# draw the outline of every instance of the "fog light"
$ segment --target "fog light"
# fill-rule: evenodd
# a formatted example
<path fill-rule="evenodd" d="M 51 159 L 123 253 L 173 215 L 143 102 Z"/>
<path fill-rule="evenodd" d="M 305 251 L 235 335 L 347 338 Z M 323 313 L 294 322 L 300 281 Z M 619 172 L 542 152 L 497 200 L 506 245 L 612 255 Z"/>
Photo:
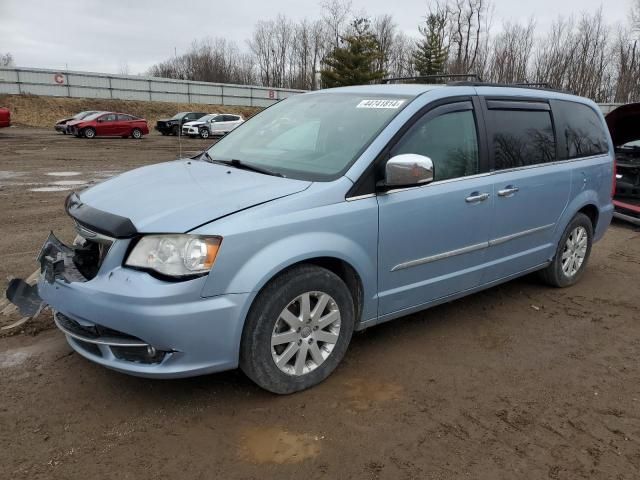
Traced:
<path fill-rule="evenodd" d="M 149 357 L 154 357 L 156 354 L 156 349 L 152 346 L 148 345 L 150 346 L 147 346 L 147 353 Z"/>

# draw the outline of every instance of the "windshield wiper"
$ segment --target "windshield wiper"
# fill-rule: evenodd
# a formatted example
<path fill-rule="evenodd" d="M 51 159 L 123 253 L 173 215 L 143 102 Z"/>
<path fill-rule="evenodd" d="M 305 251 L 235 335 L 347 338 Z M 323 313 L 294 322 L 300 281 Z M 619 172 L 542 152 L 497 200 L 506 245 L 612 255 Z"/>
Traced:
<path fill-rule="evenodd" d="M 198 159 L 201 160 L 204 158 L 206 161 L 210 162 L 214 162 L 213 158 L 209 155 L 207 150 L 204 150 Z"/>
<path fill-rule="evenodd" d="M 211 161 L 213 162 L 232 166 L 236 168 L 248 170 L 268 175 L 280 177 L 286 177 L 281 173 L 277 172 L 249 163 L 236 159 L 226 160 L 212 159 Z M 212 158 L 208 155 L 207 153 L 207 157 Z"/>

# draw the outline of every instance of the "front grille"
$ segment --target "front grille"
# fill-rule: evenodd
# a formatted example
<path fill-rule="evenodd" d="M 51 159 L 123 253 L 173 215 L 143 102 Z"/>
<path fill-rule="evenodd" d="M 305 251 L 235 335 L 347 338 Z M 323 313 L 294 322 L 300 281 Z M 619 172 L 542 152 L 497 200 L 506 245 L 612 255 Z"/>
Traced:
<path fill-rule="evenodd" d="M 100 357 L 102 357 L 102 353 L 99 347 L 95 344 L 89 343 L 90 342 L 85 342 L 75 338 L 71 339 L 77 346 L 81 348 L 85 351 L 93 355 Z"/>

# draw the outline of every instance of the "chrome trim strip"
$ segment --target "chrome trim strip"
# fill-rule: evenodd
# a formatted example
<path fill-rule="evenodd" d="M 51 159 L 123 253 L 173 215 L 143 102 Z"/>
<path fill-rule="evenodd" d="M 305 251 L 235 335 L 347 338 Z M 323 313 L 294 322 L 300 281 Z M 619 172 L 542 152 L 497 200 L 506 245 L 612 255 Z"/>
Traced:
<path fill-rule="evenodd" d="M 93 241 L 97 243 L 107 244 L 111 244 L 115 242 L 115 238 L 95 232 L 85 227 L 77 222 L 75 222 L 75 229 L 78 235 L 88 240 Z"/>
<path fill-rule="evenodd" d="M 113 338 L 95 339 L 87 338 L 72 332 L 62 327 L 57 318 L 56 314 L 53 315 L 56 326 L 66 335 L 75 339 L 88 343 L 99 345 L 103 345 L 121 347 L 145 347 L 150 346 L 146 343 L 140 342 L 136 342 L 121 340 Z"/>
<path fill-rule="evenodd" d="M 496 238 L 489 241 L 489 246 L 494 246 L 502 244 L 514 239 L 518 238 L 545 230 L 554 227 L 555 223 L 545 225 L 526 230 L 512 234 L 501 237 Z"/>
<path fill-rule="evenodd" d="M 482 242 L 482 243 L 471 245 L 457 249 L 426 257 L 402 263 L 397 265 L 391 269 L 391 272 L 412 267 L 424 264 L 459 255 L 483 249 L 489 247 L 489 242 Z"/>
<path fill-rule="evenodd" d="M 358 196 L 348 197 L 345 199 L 347 202 L 359 200 L 369 198 L 375 197 L 376 195 L 375 193 L 371 193 L 369 194 L 360 195 Z"/>
<path fill-rule="evenodd" d="M 538 164 L 511 168 L 512 169 L 496 170 L 462 177 L 458 177 L 444 180 L 435 181 L 427 184 L 389 190 L 385 192 L 379 192 L 378 195 L 386 195 L 429 186 L 436 185 L 466 180 L 488 176 L 499 175 L 499 174 L 544 167 L 561 165 L 569 163 L 591 160 L 598 159 L 604 159 L 611 156 L 610 152 L 605 154 L 601 154 L 585 157 L 563 160 L 559 160 L 552 162 Z"/>

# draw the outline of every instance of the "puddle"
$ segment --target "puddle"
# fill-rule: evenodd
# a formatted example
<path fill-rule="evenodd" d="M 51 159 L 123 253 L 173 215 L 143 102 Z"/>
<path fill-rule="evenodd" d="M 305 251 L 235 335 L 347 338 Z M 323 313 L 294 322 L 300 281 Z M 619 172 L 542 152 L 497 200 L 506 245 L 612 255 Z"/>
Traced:
<path fill-rule="evenodd" d="M 402 397 L 403 386 L 393 383 L 387 383 L 363 380 L 362 378 L 345 382 L 347 389 L 346 393 L 349 399 L 351 407 L 356 410 L 367 410 L 375 406 L 379 403 L 398 400 Z"/>
<path fill-rule="evenodd" d="M 87 181 L 81 180 L 64 180 L 60 181 L 51 182 L 50 185 L 63 186 L 73 186 L 84 185 L 88 183 Z"/>
<path fill-rule="evenodd" d="M 35 192 L 58 192 L 71 190 L 73 188 L 70 186 L 48 186 L 46 187 L 32 188 L 28 191 Z"/>
<path fill-rule="evenodd" d="M 9 351 L 4 353 L 0 353 L 0 368 L 9 368 L 18 366 L 25 362 L 31 355 L 28 351 L 18 350 L 13 351 Z"/>
<path fill-rule="evenodd" d="M 82 174 L 82 172 L 68 171 L 66 172 L 49 172 L 45 174 L 49 176 L 60 177 L 64 177 L 77 176 Z"/>
<path fill-rule="evenodd" d="M 101 171 L 93 172 L 93 174 L 99 177 L 109 177 L 117 175 L 121 173 L 121 171 L 119 170 L 103 170 L 105 171 Z"/>
<path fill-rule="evenodd" d="M 23 176 L 27 173 L 23 172 L 9 171 L 4 171 L 0 170 L 0 180 L 4 180 L 16 178 L 22 176 Z"/>
<path fill-rule="evenodd" d="M 243 438 L 243 446 L 242 457 L 246 460 L 254 463 L 287 464 L 299 463 L 305 460 L 316 457 L 320 452 L 320 438 L 307 434 L 297 434 L 274 428 L 255 428 L 247 431 Z"/>
<path fill-rule="evenodd" d="M 10 348 L 0 353 L 0 369 L 19 367 L 31 359 L 43 355 L 58 355 L 70 350 L 63 338 L 57 335 L 38 340 L 36 343 L 26 346 L 22 346 L 17 348 Z"/>

